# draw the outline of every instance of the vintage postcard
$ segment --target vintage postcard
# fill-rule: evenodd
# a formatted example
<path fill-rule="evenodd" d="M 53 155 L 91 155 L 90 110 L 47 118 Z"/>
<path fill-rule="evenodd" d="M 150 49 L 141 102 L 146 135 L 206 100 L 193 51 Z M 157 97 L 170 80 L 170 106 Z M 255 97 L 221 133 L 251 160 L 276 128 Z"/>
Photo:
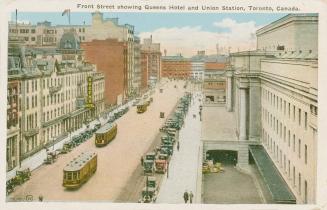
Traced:
<path fill-rule="evenodd" d="M 326 42 L 326 3 L 322 1 L 277 1 L 270 3 L 259 1 L 132 1 L 104 0 L 98 1 L 19 0 L 4 2 L 1 12 L 1 98 L 7 105 L 2 106 L 1 180 L 2 198 L 1 206 L 7 209 L 223 209 L 326 209 L 327 182 L 325 129 L 326 101 Z"/>

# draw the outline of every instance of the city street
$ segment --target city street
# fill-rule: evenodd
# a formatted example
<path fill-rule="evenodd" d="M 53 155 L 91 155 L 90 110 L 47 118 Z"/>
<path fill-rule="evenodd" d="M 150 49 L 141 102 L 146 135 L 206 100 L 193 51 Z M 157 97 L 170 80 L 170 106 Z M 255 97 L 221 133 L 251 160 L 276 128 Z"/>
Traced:
<path fill-rule="evenodd" d="M 18 188 L 9 196 L 9 200 L 21 199 L 28 195 L 32 195 L 35 201 L 41 194 L 45 201 L 72 201 L 76 200 L 93 201 L 114 201 L 125 186 L 133 172 L 140 163 L 140 158 L 148 149 L 158 132 L 165 119 L 159 118 L 159 113 L 163 111 L 168 114 L 172 111 L 178 100 L 183 94 L 184 90 L 183 88 L 184 82 L 170 82 L 161 87 L 165 90 L 160 94 L 158 88 L 153 96 L 153 101 L 144 114 L 136 114 L 136 107 L 134 107 L 125 115 L 116 121 L 118 125 L 118 132 L 116 138 L 106 146 L 102 148 L 96 148 L 94 144 L 94 136 L 89 140 L 73 150 L 73 151 L 67 154 L 59 156 L 58 160 L 53 165 L 44 165 L 33 171 L 31 179 Z M 66 164 L 80 153 L 88 150 L 95 151 L 98 155 L 98 165 L 96 173 L 83 185 L 78 190 L 72 191 L 65 190 L 62 185 L 63 173 L 63 169 Z M 186 151 L 186 142 L 181 142 L 181 150 L 189 153 L 193 151 Z M 172 165 L 171 177 L 174 177 L 174 166 Z M 177 84 L 177 88 L 173 87 Z"/>
<path fill-rule="evenodd" d="M 198 99 L 203 98 L 199 96 L 192 103 L 189 111 L 186 117 L 185 124 L 180 133 L 179 141 L 180 143 L 180 148 L 178 152 L 175 147 L 175 151 L 170 162 L 169 169 L 169 173 L 168 177 L 169 178 L 165 177 L 162 183 L 156 203 L 168 203 L 173 204 L 184 203 L 183 197 L 183 193 L 187 190 L 188 192 L 192 191 L 193 195 L 195 196 L 197 190 L 196 187 L 197 182 L 198 160 L 200 142 L 201 132 L 201 123 L 198 112 L 200 103 Z M 193 114 L 196 114 L 196 118 L 193 118 Z M 195 198 L 193 197 L 193 203 Z"/>

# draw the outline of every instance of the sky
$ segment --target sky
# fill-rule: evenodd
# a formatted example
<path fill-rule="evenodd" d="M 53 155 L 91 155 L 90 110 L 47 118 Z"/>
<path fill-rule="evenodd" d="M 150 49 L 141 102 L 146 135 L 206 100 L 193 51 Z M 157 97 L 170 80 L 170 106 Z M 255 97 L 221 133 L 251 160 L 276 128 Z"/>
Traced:
<path fill-rule="evenodd" d="M 135 26 L 135 32 L 141 39 L 150 37 L 152 34 L 153 41 L 161 43 L 161 50 L 166 49 L 168 55 L 173 55 L 181 53 L 187 57 L 194 55 L 199 50 L 205 50 L 207 54 L 217 54 L 217 44 L 219 53 L 227 53 L 229 47 L 231 52 L 255 49 L 256 45 L 256 40 L 255 31 L 260 28 L 270 23 L 279 19 L 288 14 L 274 13 L 276 14 L 252 13 L 160 13 L 104 13 L 104 18 L 115 17 L 119 17 L 119 24 L 123 24 L 127 23 Z M 68 20 L 67 16 L 62 16 L 62 12 L 42 13 L 18 12 L 18 22 L 29 22 L 33 24 L 47 20 L 54 25 L 68 25 Z M 91 24 L 91 13 L 75 12 L 71 14 L 71 25 Z M 15 13 L 12 13 L 11 19 L 15 21 Z"/>

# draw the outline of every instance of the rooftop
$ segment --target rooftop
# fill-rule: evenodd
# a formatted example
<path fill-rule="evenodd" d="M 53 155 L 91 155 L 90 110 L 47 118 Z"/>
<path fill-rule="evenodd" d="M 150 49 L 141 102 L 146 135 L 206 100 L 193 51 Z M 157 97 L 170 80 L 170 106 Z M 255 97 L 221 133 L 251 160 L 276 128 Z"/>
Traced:
<path fill-rule="evenodd" d="M 116 127 L 116 123 L 108 123 L 104 125 L 100 128 L 100 129 L 96 131 L 96 134 L 101 134 L 107 132 L 109 130 L 111 130 L 115 125 Z"/>
<path fill-rule="evenodd" d="M 295 21 L 299 21 L 304 22 L 302 21 L 311 22 L 318 22 L 318 14 L 316 13 L 301 13 L 297 14 L 295 13 L 293 14 L 289 14 L 267 25 L 261 28 L 256 31 L 256 35 L 258 36 L 274 29 L 290 23 Z"/>
<path fill-rule="evenodd" d="M 83 152 L 71 161 L 65 166 L 64 171 L 77 171 L 81 169 L 86 163 L 98 155 L 94 152 L 86 151 L 88 152 Z"/>

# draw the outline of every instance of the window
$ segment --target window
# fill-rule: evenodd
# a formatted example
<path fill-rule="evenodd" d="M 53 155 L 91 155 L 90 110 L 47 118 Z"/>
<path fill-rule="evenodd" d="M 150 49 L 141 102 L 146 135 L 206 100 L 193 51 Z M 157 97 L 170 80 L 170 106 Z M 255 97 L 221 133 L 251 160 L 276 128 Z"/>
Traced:
<path fill-rule="evenodd" d="M 307 145 L 305 144 L 304 148 L 305 152 L 304 150 L 305 156 L 305 164 L 307 164 Z"/>
<path fill-rule="evenodd" d="M 26 100 L 26 108 L 28 111 L 29 107 L 29 97 L 27 97 Z"/>
<path fill-rule="evenodd" d="M 298 178 L 298 191 L 300 195 L 301 193 L 301 173 L 299 173 Z"/>
<path fill-rule="evenodd" d="M 298 121 L 300 127 L 301 125 L 301 109 L 298 109 Z"/>
<path fill-rule="evenodd" d="M 284 133 L 283 138 L 284 142 L 286 142 L 286 126 L 284 126 L 284 131 L 283 135 Z"/>
<path fill-rule="evenodd" d="M 307 128 L 307 112 L 305 112 L 304 115 L 304 124 L 306 130 Z"/>
<path fill-rule="evenodd" d="M 35 37 L 31 37 L 31 41 L 35 41 Z"/>
<path fill-rule="evenodd" d="M 290 172 L 290 167 L 291 163 L 290 165 L 290 160 L 288 160 L 288 175 L 289 179 L 291 175 Z"/>
<path fill-rule="evenodd" d="M 298 139 L 298 157 L 301 158 L 301 139 Z"/>
<path fill-rule="evenodd" d="M 290 120 L 290 103 L 288 103 L 288 117 Z"/>
<path fill-rule="evenodd" d="M 26 92 L 29 93 L 29 81 L 27 81 L 26 84 Z"/>
<path fill-rule="evenodd" d="M 307 196 L 308 192 L 307 185 L 308 187 L 307 182 L 305 179 L 304 184 L 304 203 L 307 204 L 308 202 L 308 197 Z"/>

